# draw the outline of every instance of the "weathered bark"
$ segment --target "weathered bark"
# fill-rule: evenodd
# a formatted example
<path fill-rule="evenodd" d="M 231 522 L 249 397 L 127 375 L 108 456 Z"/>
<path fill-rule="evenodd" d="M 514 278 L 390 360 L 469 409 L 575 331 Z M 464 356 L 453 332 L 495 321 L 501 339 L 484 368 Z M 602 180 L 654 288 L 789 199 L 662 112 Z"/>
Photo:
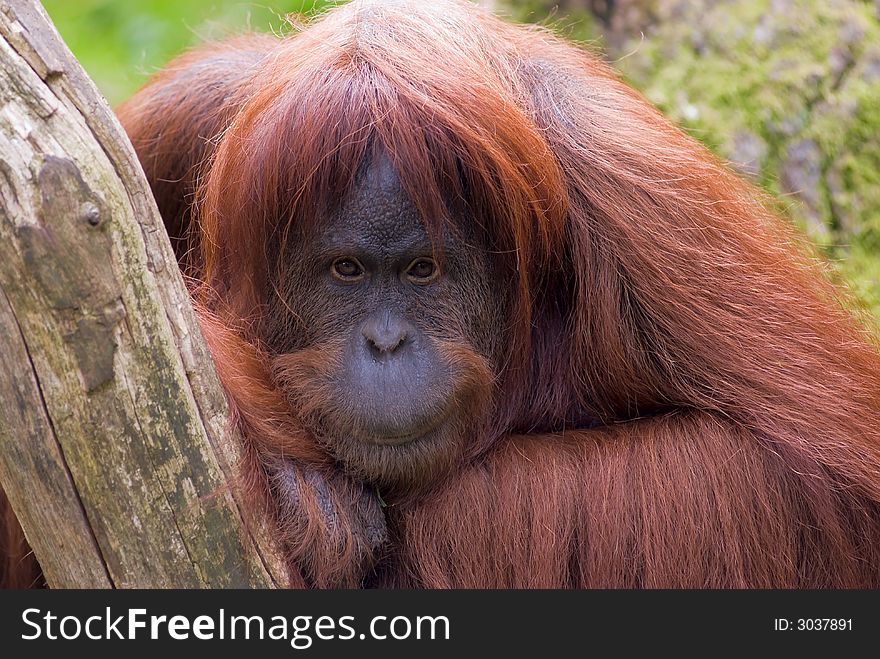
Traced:
<path fill-rule="evenodd" d="M 263 587 L 285 582 L 280 562 L 262 521 L 248 517 L 235 482 L 239 443 L 227 429 L 228 409 L 152 196 L 128 141 L 110 109 L 63 42 L 36 0 L 0 0 L 0 480 L 52 587 Z"/>

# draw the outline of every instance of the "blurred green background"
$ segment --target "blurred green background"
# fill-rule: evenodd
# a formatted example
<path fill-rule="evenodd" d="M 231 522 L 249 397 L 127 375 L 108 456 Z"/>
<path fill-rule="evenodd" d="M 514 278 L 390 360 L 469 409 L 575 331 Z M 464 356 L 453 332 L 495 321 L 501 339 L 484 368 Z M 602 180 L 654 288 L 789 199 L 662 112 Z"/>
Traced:
<path fill-rule="evenodd" d="M 627 79 L 684 128 L 779 200 L 780 210 L 802 227 L 819 246 L 833 274 L 849 284 L 860 304 L 880 319 L 880 0 L 531 0 L 489 0 L 481 3 L 514 20 L 540 22 L 598 49 Z M 230 0 L 44 0 L 45 6 L 70 47 L 113 105 L 118 104 L 168 59 L 191 44 L 251 29 L 285 31 L 285 14 L 312 14 L 336 3 L 329 1 L 274 0 L 271 4 L 237 2 Z"/>
<path fill-rule="evenodd" d="M 285 14 L 310 14 L 333 3 L 319 0 L 271 0 L 267 3 L 259 3 L 223 0 L 44 0 L 43 4 L 68 45 L 111 103 L 115 106 L 139 87 L 150 73 L 158 69 L 169 59 L 189 46 L 205 41 L 248 30 L 280 30 L 285 24 Z"/>

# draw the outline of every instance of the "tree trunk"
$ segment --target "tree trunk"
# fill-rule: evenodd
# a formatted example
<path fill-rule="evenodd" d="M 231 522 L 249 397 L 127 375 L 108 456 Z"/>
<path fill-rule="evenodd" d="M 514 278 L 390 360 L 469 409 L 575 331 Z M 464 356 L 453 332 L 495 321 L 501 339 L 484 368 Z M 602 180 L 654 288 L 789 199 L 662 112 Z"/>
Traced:
<path fill-rule="evenodd" d="M 228 428 L 228 409 L 152 196 L 129 142 L 102 96 L 75 60 L 37 0 L 0 0 L 0 480 L 51 587 L 264 587 L 286 583 L 278 552 L 266 531 L 266 521 L 248 514 L 235 478 L 241 443 Z"/>

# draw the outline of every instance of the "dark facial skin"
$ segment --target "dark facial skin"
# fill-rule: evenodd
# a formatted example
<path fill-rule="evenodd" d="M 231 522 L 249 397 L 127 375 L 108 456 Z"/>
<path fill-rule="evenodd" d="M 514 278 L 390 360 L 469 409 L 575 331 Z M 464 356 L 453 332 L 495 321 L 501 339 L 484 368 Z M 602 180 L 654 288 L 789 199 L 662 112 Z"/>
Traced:
<path fill-rule="evenodd" d="M 366 165 L 340 207 L 314 230 L 296 236 L 285 253 L 277 298 L 268 317 L 286 319 L 270 333 L 269 343 L 276 355 L 276 381 L 288 394 L 294 408 L 304 410 L 304 422 L 351 473 L 392 488 L 427 482 L 453 464 L 475 432 L 487 400 L 491 377 L 500 355 L 499 331 L 502 302 L 493 292 L 494 274 L 486 250 L 463 219 L 454 223 L 459 230 L 442 232 L 433 242 L 386 155 Z"/>

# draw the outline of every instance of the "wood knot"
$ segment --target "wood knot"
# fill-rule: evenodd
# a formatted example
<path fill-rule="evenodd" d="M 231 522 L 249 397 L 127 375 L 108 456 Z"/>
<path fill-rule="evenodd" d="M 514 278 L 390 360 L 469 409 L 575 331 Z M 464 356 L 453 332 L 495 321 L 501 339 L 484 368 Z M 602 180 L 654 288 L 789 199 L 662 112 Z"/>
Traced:
<path fill-rule="evenodd" d="M 80 207 L 80 217 L 92 226 L 98 226 L 101 221 L 100 210 L 93 202 L 84 202 Z"/>

